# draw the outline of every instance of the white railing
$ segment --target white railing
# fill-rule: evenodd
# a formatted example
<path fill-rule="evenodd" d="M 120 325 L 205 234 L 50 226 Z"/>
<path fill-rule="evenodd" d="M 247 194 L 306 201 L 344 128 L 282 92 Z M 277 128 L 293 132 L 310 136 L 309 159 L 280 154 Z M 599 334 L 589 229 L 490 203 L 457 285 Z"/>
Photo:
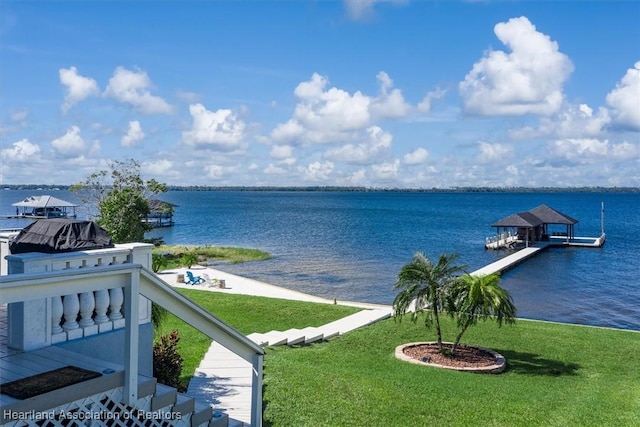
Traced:
<path fill-rule="evenodd" d="M 36 295 L 48 301 L 59 295 L 83 294 L 118 288 L 124 289 L 124 313 L 130 313 L 140 306 L 140 300 L 153 301 L 252 364 L 252 388 L 251 425 L 257 427 L 262 426 L 262 383 L 264 350 L 240 333 L 188 299 L 146 268 L 137 263 L 125 263 L 118 265 L 104 265 L 87 268 L 78 268 L 0 276 L 0 303 L 16 304 L 21 302 L 28 303 Z M 124 344 L 125 376 L 123 402 L 132 405 L 137 401 L 137 390 L 139 354 L 139 322 L 133 316 L 125 317 Z M 134 261 L 137 255 L 134 247 L 133 252 Z"/>
<path fill-rule="evenodd" d="M 8 309 L 9 323 L 9 346 L 26 351 L 62 342 L 73 340 L 98 334 L 125 327 L 125 313 L 123 312 L 124 294 L 122 285 L 110 288 L 97 287 L 83 292 L 76 292 L 72 289 L 65 293 L 48 298 L 33 299 L 34 294 L 24 296 L 24 300 L 10 305 Z M 69 271 L 104 266 L 137 263 L 145 266 L 150 264 L 152 244 L 128 244 L 108 249 L 52 254 L 32 253 L 7 256 L 9 274 Z M 150 301 L 141 299 L 138 315 L 140 323 L 149 323 L 151 314 Z"/>

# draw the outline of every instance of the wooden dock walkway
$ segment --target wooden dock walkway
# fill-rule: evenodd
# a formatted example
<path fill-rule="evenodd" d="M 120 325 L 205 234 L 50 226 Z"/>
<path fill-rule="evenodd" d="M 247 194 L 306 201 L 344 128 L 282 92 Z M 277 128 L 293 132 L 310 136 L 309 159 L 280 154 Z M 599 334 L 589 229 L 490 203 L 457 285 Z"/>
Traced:
<path fill-rule="evenodd" d="M 528 247 L 521 249 L 516 252 L 490 264 L 475 271 L 469 274 L 478 276 L 489 275 L 495 273 L 501 273 L 512 268 L 540 252 L 552 246 L 559 247 L 575 247 L 596 248 L 603 247 L 607 235 L 603 232 L 601 236 L 596 238 L 592 237 L 580 237 L 569 239 L 562 237 L 552 237 L 550 241 L 538 242 Z"/>
<path fill-rule="evenodd" d="M 510 255 L 490 264 L 475 271 L 469 274 L 476 276 L 480 276 L 489 275 L 497 272 L 500 273 L 510 269 L 543 250 L 547 248 L 551 245 L 549 242 L 539 242 L 532 246 L 520 250 Z"/>

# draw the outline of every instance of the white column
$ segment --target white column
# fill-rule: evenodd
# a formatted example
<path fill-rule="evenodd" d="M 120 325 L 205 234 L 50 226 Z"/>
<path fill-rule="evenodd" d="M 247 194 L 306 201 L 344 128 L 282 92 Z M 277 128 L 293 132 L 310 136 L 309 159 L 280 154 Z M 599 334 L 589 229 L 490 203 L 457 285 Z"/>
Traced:
<path fill-rule="evenodd" d="M 52 310 L 51 309 L 52 315 L 51 319 L 52 323 L 52 334 L 62 333 L 64 331 L 60 325 L 61 319 L 62 321 L 63 309 L 62 299 L 59 295 L 51 298 Z"/>

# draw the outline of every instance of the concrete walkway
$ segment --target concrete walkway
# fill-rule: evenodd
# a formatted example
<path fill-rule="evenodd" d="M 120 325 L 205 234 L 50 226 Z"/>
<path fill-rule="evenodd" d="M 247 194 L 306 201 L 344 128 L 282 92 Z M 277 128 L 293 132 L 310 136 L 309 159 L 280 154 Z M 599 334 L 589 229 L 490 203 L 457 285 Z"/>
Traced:
<path fill-rule="evenodd" d="M 190 269 L 182 268 L 162 272 L 158 275 L 168 283 L 176 287 L 224 293 L 249 295 L 309 302 L 344 305 L 361 308 L 363 310 L 341 319 L 319 327 L 310 327 L 299 330 L 279 331 L 272 331 L 265 334 L 250 334 L 249 337 L 262 345 L 289 345 L 312 342 L 333 337 L 391 316 L 392 312 L 391 306 L 347 301 L 335 301 L 276 286 L 207 267 L 194 266 Z M 215 409 L 228 414 L 230 427 L 249 425 L 251 416 L 251 365 L 216 342 L 212 342 L 189 384 L 187 395 L 194 397 L 199 401 L 208 403 Z M 187 269 L 197 276 L 207 276 L 211 279 L 224 280 L 226 288 L 215 287 L 212 282 L 195 285 L 188 285 L 178 282 L 178 275 L 186 276 Z"/>

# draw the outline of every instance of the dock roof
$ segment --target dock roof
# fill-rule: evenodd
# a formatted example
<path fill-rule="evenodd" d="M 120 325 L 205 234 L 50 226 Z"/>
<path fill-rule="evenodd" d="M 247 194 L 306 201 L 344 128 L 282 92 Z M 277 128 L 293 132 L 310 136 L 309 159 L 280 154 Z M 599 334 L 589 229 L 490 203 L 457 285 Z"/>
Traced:
<path fill-rule="evenodd" d="M 78 207 L 79 205 L 59 199 L 55 197 L 48 195 L 42 195 L 40 196 L 30 196 L 19 202 L 11 204 L 12 206 L 21 207 L 46 208 L 59 207 Z"/>
<path fill-rule="evenodd" d="M 544 223 L 549 224 L 575 224 L 579 221 L 546 205 L 543 204 L 529 211 L 529 212 L 541 219 Z"/>
<path fill-rule="evenodd" d="M 541 219 L 529 212 L 522 212 L 513 214 L 492 224 L 492 227 L 535 227 L 543 224 L 543 221 Z"/>
<path fill-rule="evenodd" d="M 574 225 L 579 221 L 546 205 L 542 204 L 535 208 L 525 212 L 515 213 L 492 224 L 492 227 L 536 227 L 545 224 L 557 224 Z"/>

